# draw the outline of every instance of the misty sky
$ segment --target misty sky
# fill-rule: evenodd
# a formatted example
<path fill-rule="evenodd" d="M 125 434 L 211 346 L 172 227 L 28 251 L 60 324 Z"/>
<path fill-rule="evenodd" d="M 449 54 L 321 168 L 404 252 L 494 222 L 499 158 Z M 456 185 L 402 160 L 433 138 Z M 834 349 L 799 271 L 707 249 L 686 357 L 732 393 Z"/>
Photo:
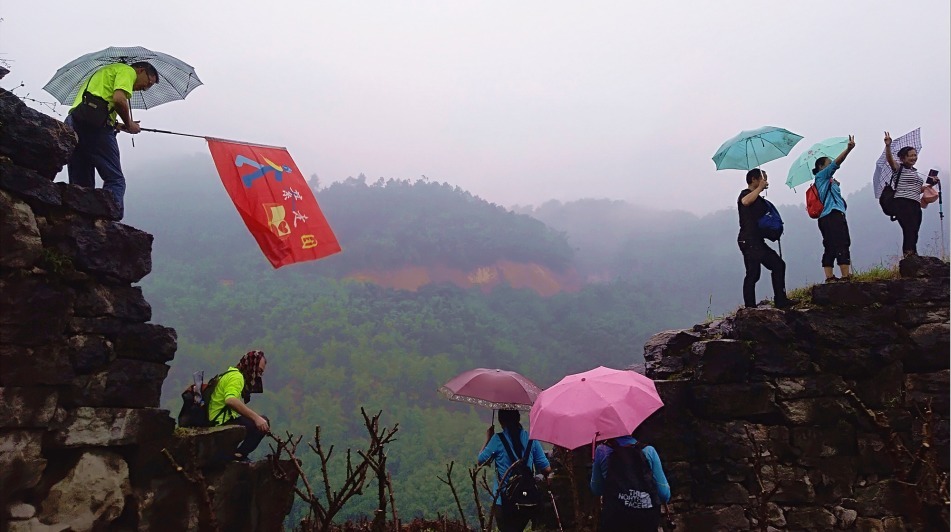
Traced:
<path fill-rule="evenodd" d="M 779 203 L 802 203 L 805 186 L 795 193 L 783 185 L 791 161 L 811 144 L 831 136 L 856 135 L 857 147 L 838 175 L 847 194 L 867 185 L 882 147 L 882 130 L 897 136 L 920 125 L 924 144 L 918 170 L 939 167 L 944 177 L 951 168 L 951 2 L 944 0 L 889 2 L 867 0 L 772 2 L 738 0 L 665 2 L 494 1 L 338 2 L 126 2 L 113 9 L 101 3 L 4 0 L 0 6 L 0 55 L 12 68 L 0 86 L 40 100 L 53 101 L 41 88 L 58 68 L 79 55 L 111 46 L 142 46 L 174 55 L 195 66 L 204 83 L 185 100 L 134 114 L 143 126 L 286 146 L 305 175 L 317 173 L 325 184 L 364 172 L 370 179 L 427 177 L 457 185 L 503 206 L 599 196 L 702 213 L 733 207 L 745 173 L 733 170 L 716 172 L 711 157 L 722 142 L 742 130 L 767 125 L 782 126 L 805 136 L 789 157 L 763 165 L 771 177 L 770 198 Z M 133 149 L 128 135 L 119 136 L 129 187 L 135 187 L 135 167 L 207 150 L 202 140 L 142 133 Z"/>

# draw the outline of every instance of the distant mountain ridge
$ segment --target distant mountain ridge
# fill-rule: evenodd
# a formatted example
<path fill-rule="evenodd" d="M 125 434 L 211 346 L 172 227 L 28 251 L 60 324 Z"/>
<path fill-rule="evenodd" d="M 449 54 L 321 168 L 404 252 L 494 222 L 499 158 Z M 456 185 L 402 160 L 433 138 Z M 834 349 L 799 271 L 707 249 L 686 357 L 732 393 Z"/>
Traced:
<path fill-rule="evenodd" d="M 566 290 L 577 290 L 581 283 L 573 268 L 574 253 L 564 234 L 553 230 L 537 219 L 505 209 L 448 184 L 423 180 L 380 180 L 370 185 L 363 174 L 315 191 L 319 202 L 344 251 L 323 260 L 289 267 L 306 273 L 373 282 L 392 288 L 415 290 L 424 284 L 446 282 L 462 287 L 489 289 L 503 283 L 549 295 Z M 251 274 L 270 270 L 217 179 L 210 165 L 195 161 L 180 161 L 175 170 L 163 169 L 163 176 L 142 180 L 129 187 L 129 222 L 155 233 L 158 254 L 192 264 L 217 274 L 219 280 L 237 281 Z"/>
<path fill-rule="evenodd" d="M 574 290 L 586 283 L 603 283 L 622 278 L 657 289 L 694 316 L 726 312 L 739 305 L 743 270 L 741 256 L 735 244 L 737 225 L 735 209 L 726 209 L 701 217 L 688 212 L 647 208 L 616 200 L 587 198 L 568 202 L 549 201 L 537 207 L 503 208 L 446 183 L 381 178 L 371 183 L 362 174 L 317 190 L 317 199 L 341 243 L 344 252 L 319 261 L 288 267 L 302 273 L 373 282 L 391 288 L 414 290 L 429 283 L 447 283 L 486 290 L 503 283 L 547 295 Z M 208 157 L 196 155 L 147 172 L 128 187 L 128 222 L 156 234 L 156 254 L 186 263 L 223 279 L 237 281 L 270 269 L 225 193 Z M 848 196 L 853 265 L 862 268 L 893 262 L 900 250 L 900 229 L 880 213 L 868 187 Z M 787 229 L 781 243 L 787 266 L 787 286 L 794 287 L 821 280 L 821 234 L 802 206 L 780 205 Z M 919 247 L 922 254 L 940 254 L 937 204 L 926 210 Z M 772 296 L 765 282 L 759 286 L 759 299 Z"/>

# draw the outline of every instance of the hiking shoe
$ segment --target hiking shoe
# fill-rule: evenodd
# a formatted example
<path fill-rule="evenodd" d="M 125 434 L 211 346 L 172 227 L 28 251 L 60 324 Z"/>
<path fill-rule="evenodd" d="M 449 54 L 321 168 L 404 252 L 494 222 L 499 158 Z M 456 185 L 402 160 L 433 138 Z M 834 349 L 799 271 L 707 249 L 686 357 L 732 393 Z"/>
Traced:
<path fill-rule="evenodd" d="M 839 281 L 840 281 L 840 279 L 836 277 L 834 275 L 830 277 L 827 277 L 824 282 L 827 284 L 835 283 Z M 845 279 L 844 277 L 843 280 Z"/>
<path fill-rule="evenodd" d="M 851 282 L 853 277 L 851 274 L 850 275 L 841 277 L 840 281 L 843 282 Z"/>
<path fill-rule="evenodd" d="M 795 305 L 799 301 L 786 297 L 780 298 L 775 300 L 774 304 L 775 308 L 782 309 L 786 309 L 791 307 Z"/>

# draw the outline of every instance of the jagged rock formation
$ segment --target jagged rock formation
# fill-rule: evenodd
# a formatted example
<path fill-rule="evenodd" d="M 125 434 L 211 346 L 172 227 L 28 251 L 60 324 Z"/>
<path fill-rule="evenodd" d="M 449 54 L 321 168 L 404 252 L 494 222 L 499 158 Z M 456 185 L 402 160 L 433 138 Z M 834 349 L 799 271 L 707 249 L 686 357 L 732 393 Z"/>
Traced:
<path fill-rule="evenodd" d="M 0 530 L 218 530 L 239 531 L 278 530 L 293 501 L 292 487 L 275 479 L 269 462 L 223 465 L 212 460 L 219 450 L 231 450 L 243 437 L 244 428 L 231 427 L 209 431 L 176 431 L 168 411 L 158 409 L 161 387 L 178 344 L 175 330 L 151 323 L 151 308 L 135 284 L 151 271 L 151 235 L 118 222 L 116 205 L 107 193 L 50 181 L 67 159 L 76 142 L 75 135 L 59 122 L 25 106 L 17 97 L 0 88 L 0 487 Z"/>
<path fill-rule="evenodd" d="M 929 257 L 913 257 L 900 263 L 901 279 L 814 286 L 809 308 L 786 311 L 765 308 L 740 310 L 734 315 L 686 330 L 666 331 L 653 336 L 645 347 L 647 374 L 656 381 L 666 406 L 640 428 L 644 439 L 657 446 L 673 489 L 673 510 L 683 530 L 946 530 L 948 525 L 949 412 L 949 264 Z"/>

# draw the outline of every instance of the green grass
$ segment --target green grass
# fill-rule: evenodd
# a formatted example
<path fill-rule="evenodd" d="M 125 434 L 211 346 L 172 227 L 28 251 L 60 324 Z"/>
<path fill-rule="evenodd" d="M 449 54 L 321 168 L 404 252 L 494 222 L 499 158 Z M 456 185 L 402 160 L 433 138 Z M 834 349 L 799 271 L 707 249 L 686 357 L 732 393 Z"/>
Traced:
<path fill-rule="evenodd" d="M 900 276 L 897 264 L 887 266 L 881 262 L 879 265 L 871 267 L 867 270 L 856 270 L 853 274 L 853 281 L 864 282 L 898 279 Z"/>
<path fill-rule="evenodd" d="M 864 270 L 852 270 L 852 282 L 868 282 L 898 279 L 900 276 L 897 264 L 888 265 L 881 263 Z M 788 296 L 799 301 L 795 308 L 800 308 L 812 305 L 812 288 L 817 285 L 813 284 L 793 289 L 788 292 Z"/>

